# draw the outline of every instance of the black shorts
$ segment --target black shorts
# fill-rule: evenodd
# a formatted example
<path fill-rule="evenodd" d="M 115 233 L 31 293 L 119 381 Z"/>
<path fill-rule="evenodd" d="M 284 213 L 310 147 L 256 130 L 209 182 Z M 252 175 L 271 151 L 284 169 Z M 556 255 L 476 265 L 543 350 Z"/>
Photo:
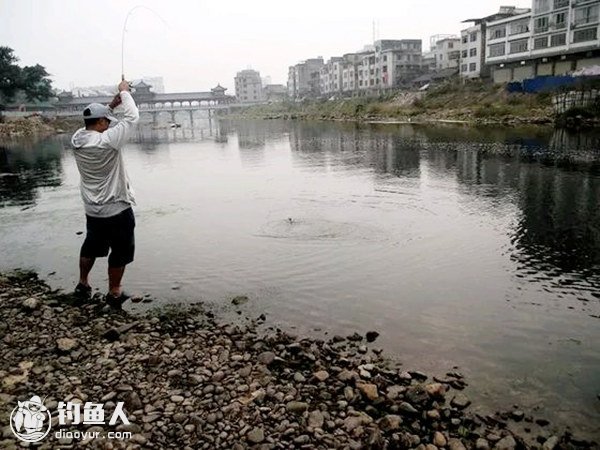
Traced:
<path fill-rule="evenodd" d="M 108 255 L 110 248 L 110 255 L 108 259 L 108 263 L 109 267 L 122 267 L 134 260 L 135 240 L 134 236 L 135 220 L 132 208 L 128 208 L 117 215 L 106 218 L 93 217 L 86 215 L 86 237 L 81 249 L 80 256 L 89 258 L 104 257 Z"/>

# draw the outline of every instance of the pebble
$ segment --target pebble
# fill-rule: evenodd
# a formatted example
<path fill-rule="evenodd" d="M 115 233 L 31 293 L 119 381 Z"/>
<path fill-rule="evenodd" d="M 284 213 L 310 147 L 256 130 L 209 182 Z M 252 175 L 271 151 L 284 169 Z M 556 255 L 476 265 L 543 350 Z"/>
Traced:
<path fill-rule="evenodd" d="M 494 447 L 495 450 L 513 450 L 516 446 L 516 442 L 514 438 L 510 435 L 508 435 L 503 438 L 496 443 Z"/>
<path fill-rule="evenodd" d="M 457 408 L 462 409 L 463 409 L 470 405 L 471 402 L 467 396 L 461 393 L 458 393 L 453 397 L 451 401 L 451 405 Z"/>
<path fill-rule="evenodd" d="M 378 390 L 377 385 L 368 383 L 361 382 L 356 385 L 360 392 L 364 395 L 370 400 L 374 400 L 378 398 Z"/>
<path fill-rule="evenodd" d="M 291 401 L 287 403 L 286 408 L 289 412 L 298 413 L 296 414 L 301 413 L 307 410 L 309 406 L 308 404 L 304 402 L 295 401 Z"/>
<path fill-rule="evenodd" d="M 323 370 L 316 372 L 313 374 L 316 379 L 320 382 L 323 382 L 329 378 L 329 374 L 327 371 Z"/>
<path fill-rule="evenodd" d="M 263 428 L 259 427 L 254 427 L 246 436 L 248 440 L 248 441 L 254 444 L 258 444 L 264 441 L 264 432 Z"/>
<path fill-rule="evenodd" d="M 380 352 L 370 352 L 358 332 L 345 339 L 337 336 L 327 341 L 295 336 L 265 324 L 258 328 L 254 320 L 238 320 L 234 323 L 223 323 L 202 304 L 190 306 L 189 313 L 178 310 L 131 316 L 126 312 L 97 311 L 93 303 L 74 307 L 51 294 L 48 288 L 37 282 L 20 283 L 14 290 L 0 274 L 0 326 L 3 387 L 0 402 L 8 404 L 24 399 L 26 392 L 51 393 L 46 405 L 55 411 L 58 401 L 101 402 L 109 415 L 118 401 L 124 401 L 130 424 L 119 424 L 114 430 L 132 432 L 132 437 L 125 445 L 132 448 L 225 449 L 274 450 L 280 448 L 328 448 L 363 449 L 402 448 L 422 450 L 488 450 L 495 445 L 499 450 L 513 450 L 520 440 L 508 435 L 503 422 L 485 422 L 466 409 L 471 401 L 460 392 L 467 385 L 460 374 L 453 372 L 428 384 L 426 374 L 416 371 L 399 370 L 399 364 L 378 357 Z M 545 431 L 543 450 L 557 450 L 560 439 Z M 12 431 L 2 429 L 0 447 L 13 448 Z M 38 299 L 32 314 L 25 304 L 30 299 Z M 101 339 L 106 330 L 114 330 L 114 339 Z M 368 332 L 365 341 L 370 342 L 377 338 L 377 332 Z M 504 416 L 518 419 L 522 412 L 514 410 Z M 106 450 L 121 448 L 120 443 L 112 441 Z M 77 446 L 79 442 L 63 442 L 62 447 Z M 59 354 L 39 351 L 54 347 Z M 57 425 L 56 415 L 51 422 Z"/>

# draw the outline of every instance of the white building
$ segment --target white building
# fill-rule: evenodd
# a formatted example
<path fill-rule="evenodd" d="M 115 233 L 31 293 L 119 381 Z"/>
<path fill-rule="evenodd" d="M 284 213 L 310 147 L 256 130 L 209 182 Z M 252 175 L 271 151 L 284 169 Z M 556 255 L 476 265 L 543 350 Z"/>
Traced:
<path fill-rule="evenodd" d="M 518 8 L 514 6 L 502 6 L 497 13 L 481 18 L 464 20 L 463 23 L 472 23 L 472 26 L 461 31 L 460 62 L 460 74 L 463 79 L 472 79 L 486 77 L 490 74 L 485 65 L 485 53 L 487 38 L 487 25 L 489 22 L 530 12 L 531 10 L 527 8 Z"/>
<path fill-rule="evenodd" d="M 414 39 L 405 39 L 401 40 L 376 40 L 374 46 L 374 52 L 362 53 L 360 62 L 357 67 L 358 73 L 358 90 L 366 91 L 371 90 L 378 91 L 404 87 L 422 73 L 422 41 Z"/>
<path fill-rule="evenodd" d="M 343 67 L 344 59 L 341 57 L 332 57 L 320 69 L 320 95 L 329 95 L 342 92 L 343 88 Z"/>
<path fill-rule="evenodd" d="M 486 62 L 491 68 L 494 81 L 499 82 L 517 81 L 543 75 L 563 75 L 582 68 L 600 64 L 600 42 L 599 38 L 600 0 L 534 0 L 532 13 L 488 23 Z"/>
<path fill-rule="evenodd" d="M 461 39 L 458 37 L 444 37 L 435 41 L 434 47 L 432 45 L 431 51 L 434 55 L 436 63 L 436 70 L 440 70 L 454 68 L 458 69 L 460 58 L 460 47 Z"/>
<path fill-rule="evenodd" d="M 239 102 L 247 103 L 264 101 L 262 86 L 262 82 L 259 71 L 247 69 L 238 72 L 235 78 L 235 94 Z"/>
<path fill-rule="evenodd" d="M 323 58 L 321 57 L 309 59 L 288 68 L 288 81 L 287 85 L 288 89 L 288 95 L 292 98 L 302 98 L 308 96 L 316 96 L 320 95 L 320 71 L 324 64 Z"/>

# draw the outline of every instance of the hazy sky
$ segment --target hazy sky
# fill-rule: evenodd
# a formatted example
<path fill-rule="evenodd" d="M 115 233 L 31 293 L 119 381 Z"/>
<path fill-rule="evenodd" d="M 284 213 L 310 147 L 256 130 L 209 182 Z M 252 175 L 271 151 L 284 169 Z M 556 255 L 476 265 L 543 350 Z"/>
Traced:
<path fill-rule="evenodd" d="M 504 4 L 530 8 L 531 0 L 380 0 L 375 2 L 347 0 L 304 0 L 292 1 L 250 0 L 242 1 L 224 0 L 209 2 L 198 0 L 145 1 L 141 0 L 0 0 L 0 44 L 12 47 L 23 65 L 42 64 L 51 73 L 55 87 L 67 89 L 72 85 L 86 86 L 118 82 L 121 71 L 121 39 L 124 20 L 129 10 L 136 5 L 145 5 L 160 14 L 167 25 L 147 9 L 138 9 L 130 16 L 125 37 L 125 71 L 128 78 L 163 75 L 167 92 L 200 90 L 207 90 L 219 83 L 233 91 L 233 79 L 237 71 L 250 67 L 260 71 L 261 76 L 271 76 L 273 83 L 286 83 L 288 67 L 303 59 L 319 56 L 326 58 L 357 50 L 372 42 L 374 19 L 379 25 L 379 38 L 386 39 L 421 38 L 428 49 L 429 37 L 434 34 L 459 33 L 462 20 L 494 13 Z"/>

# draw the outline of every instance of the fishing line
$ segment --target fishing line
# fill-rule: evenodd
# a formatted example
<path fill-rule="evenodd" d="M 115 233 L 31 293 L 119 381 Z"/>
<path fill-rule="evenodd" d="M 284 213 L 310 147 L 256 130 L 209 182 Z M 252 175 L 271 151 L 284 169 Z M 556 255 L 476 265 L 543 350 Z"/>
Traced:
<path fill-rule="evenodd" d="M 146 6 L 142 5 L 137 5 L 130 9 L 126 16 L 123 27 L 122 34 L 122 46 L 121 60 L 122 76 L 122 80 L 125 80 L 124 61 L 125 34 L 127 30 L 126 29 L 129 18 L 136 9 L 142 8 L 152 12 L 155 16 L 159 18 L 166 27 L 168 27 L 167 22 L 154 10 Z"/>

